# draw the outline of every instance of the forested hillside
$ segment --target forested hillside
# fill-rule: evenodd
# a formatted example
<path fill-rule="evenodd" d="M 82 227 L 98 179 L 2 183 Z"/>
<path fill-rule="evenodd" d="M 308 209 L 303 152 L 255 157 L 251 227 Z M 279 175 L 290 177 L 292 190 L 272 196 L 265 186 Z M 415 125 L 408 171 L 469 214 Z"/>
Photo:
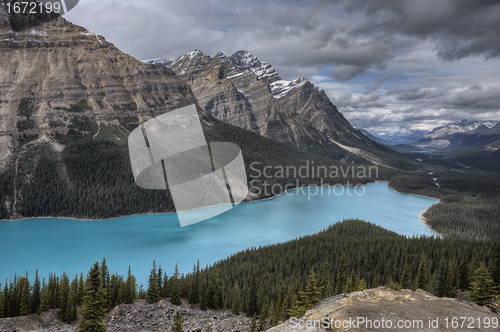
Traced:
<path fill-rule="evenodd" d="M 68 133 L 55 135 L 55 142 L 42 143 L 36 142 L 27 143 L 20 149 L 17 162 L 10 164 L 0 176 L 0 199 L 8 204 L 0 204 L 0 218 L 4 219 L 14 215 L 26 217 L 57 216 L 88 218 L 107 218 L 140 213 L 175 212 L 169 191 L 145 190 L 135 185 L 131 169 L 127 144 L 128 131 L 134 129 L 139 123 L 138 117 L 121 118 L 116 126 L 98 125 L 82 117 L 73 120 Z M 429 224 L 437 231 L 447 237 L 495 238 L 500 236 L 500 175 L 496 173 L 463 173 L 444 169 L 439 167 L 422 164 L 422 170 L 418 172 L 407 172 L 395 169 L 381 168 L 369 178 L 353 178 L 351 173 L 334 179 L 317 174 L 304 178 L 296 176 L 281 178 L 272 177 L 264 179 L 270 187 L 277 183 L 282 189 L 286 184 L 298 185 L 339 184 L 361 184 L 379 180 L 389 181 L 389 186 L 402 193 L 422 195 L 441 199 L 440 204 L 433 206 L 426 214 Z M 237 143 L 242 149 L 249 181 L 255 173 L 250 166 L 255 162 L 261 169 L 267 166 L 276 167 L 315 165 L 328 167 L 335 166 L 351 169 L 359 166 L 310 155 L 259 135 L 224 123 L 204 114 L 203 125 L 208 141 L 225 141 Z M 272 197 L 273 192 L 263 190 L 264 182 L 252 182 L 253 192 L 262 192 L 253 199 Z M 65 145 L 61 153 L 54 151 L 54 143 Z"/>
<path fill-rule="evenodd" d="M 168 296 L 176 304 L 180 297 L 189 297 L 191 304 L 201 303 L 201 308 L 229 308 L 235 313 L 244 312 L 249 316 L 257 315 L 264 326 L 273 325 L 290 317 L 298 317 L 319 300 L 333 295 L 382 286 L 386 286 L 396 289 L 422 289 L 438 296 L 457 297 L 474 300 L 483 305 L 491 304 L 497 291 L 494 286 L 500 279 L 500 242 L 450 239 L 441 240 L 435 237 L 408 238 L 359 220 L 349 220 L 336 224 L 317 234 L 280 244 L 245 250 L 202 270 L 195 266 L 192 274 L 184 277 L 175 274 L 169 277 L 155 266 L 151 274 L 147 298 L 148 302 L 154 302 Z"/>
<path fill-rule="evenodd" d="M 458 297 L 463 300 L 472 300 L 482 305 L 492 305 L 498 290 L 495 286 L 500 283 L 500 242 L 462 239 L 449 239 L 441 240 L 435 237 L 408 238 L 359 220 L 348 220 L 335 224 L 317 234 L 290 241 L 286 243 L 248 249 L 202 269 L 194 263 L 193 274 L 181 275 L 176 266 L 174 274 L 169 275 L 153 262 L 153 267 L 148 284 L 147 292 L 136 288 L 134 276 L 129 272 L 126 279 L 122 276 L 110 274 L 105 262 L 92 268 L 85 281 L 83 275 L 77 276 L 71 282 L 67 275 L 60 276 L 50 275 L 48 280 L 41 282 L 37 274 L 32 285 L 28 282 L 28 276 L 17 276 L 0 290 L 0 317 L 9 317 L 28 314 L 58 308 L 60 320 L 70 322 L 75 319 L 76 308 L 85 302 L 90 278 L 98 278 L 99 301 L 90 303 L 98 310 L 108 311 L 117 304 L 133 302 L 136 297 L 144 298 L 151 304 L 168 297 L 173 304 L 179 305 L 182 298 L 187 298 L 192 305 L 199 305 L 202 310 L 227 308 L 236 314 L 241 313 L 259 318 L 261 328 L 271 326 L 290 317 L 299 317 L 319 300 L 333 295 L 382 286 L 397 289 L 423 289 L 437 296 Z"/>
<path fill-rule="evenodd" d="M 0 179 L 9 185 L 2 186 L 3 197 L 10 202 L 17 201 L 14 211 L 11 203 L 9 211 L 0 210 L 3 215 L 16 213 L 24 217 L 47 216 L 60 216 L 90 218 L 107 218 L 149 212 L 175 212 L 169 191 L 141 189 L 135 185 L 131 168 L 127 143 L 128 131 L 139 125 L 139 118 L 123 118 L 118 126 L 98 125 L 83 118 L 74 118 L 68 135 L 59 134 L 55 136 L 55 143 L 64 145 L 64 150 L 60 153 L 53 150 L 52 143 L 27 143 L 19 154 L 14 186 L 11 175 L 15 172 L 16 165 L 10 165 L 7 171 Z M 226 141 L 238 144 L 242 149 L 249 180 L 252 171 L 249 164 L 255 163 L 262 168 L 268 166 L 294 166 L 298 168 L 312 163 L 326 167 L 335 166 L 350 170 L 358 165 L 343 163 L 324 158 L 312 156 L 283 144 L 242 129 L 221 122 L 203 113 L 203 124 L 208 142 Z M 399 170 L 381 169 L 370 178 L 364 176 L 357 178 L 357 171 L 352 178 L 352 173 L 333 179 L 315 174 L 304 178 L 298 176 L 290 178 L 271 178 L 265 179 L 271 186 L 279 182 L 283 188 L 288 184 L 297 185 L 296 180 L 301 185 L 320 184 L 322 179 L 324 184 L 361 184 L 383 179 L 388 179 L 394 174 L 404 174 Z M 256 198 L 272 196 L 272 192 L 263 190 Z M 254 183 L 254 187 L 261 188 L 265 183 Z"/>
<path fill-rule="evenodd" d="M 429 225 L 438 232 L 448 237 L 459 238 L 472 238 L 483 239 L 500 237 L 500 173 L 489 173 L 461 172 L 446 170 L 439 170 L 429 174 L 407 174 L 391 178 L 389 186 L 400 192 L 432 197 L 440 199 L 440 203 L 431 207 L 424 215 L 428 220 Z"/>

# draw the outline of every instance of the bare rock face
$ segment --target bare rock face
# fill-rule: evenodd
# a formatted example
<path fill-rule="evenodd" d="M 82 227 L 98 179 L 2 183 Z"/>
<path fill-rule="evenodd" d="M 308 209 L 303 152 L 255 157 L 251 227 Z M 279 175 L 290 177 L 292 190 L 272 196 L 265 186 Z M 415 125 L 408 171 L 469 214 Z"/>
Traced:
<path fill-rule="evenodd" d="M 468 331 L 498 331 L 498 323 L 495 329 L 493 323 L 499 321 L 500 317 L 487 308 L 449 298 L 439 298 L 420 290 L 414 292 L 409 290 L 396 291 L 382 287 L 379 288 L 337 296 L 320 301 L 316 306 L 306 312 L 304 316 L 298 320 L 292 319 L 268 330 L 270 332 L 295 331 L 366 331 Z M 463 326 L 461 317 L 467 317 L 466 321 Z"/>
<path fill-rule="evenodd" d="M 190 308 L 185 299 L 182 307 L 173 305 L 167 299 L 154 304 L 147 304 L 142 300 L 138 300 L 133 304 L 123 304 L 115 307 L 104 321 L 109 332 L 150 332 L 171 331 L 175 314 L 179 311 L 184 322 L 183 330 L 187 332 L 249 332 L 251 325 L 251 319 L 242 315 L 235 315 L 227 311 L 205 311 Z M 56 310 L 49 312 L 21 317 L 0 319 L 0 331 L 42 331 L 49 332 L 56 331 L 73 332 L 77 330 L 76 322 L 69 324 L 61 322 L 57 317 Z"/>
<path fill-rule="evenodd" d="M 195 50 L 172 62 L 164 63 L 170 68 L 190 86 L 200 105 L 205 111 L 218 119 L 239 127 L 261 134 L 313 154 L 317 149 L 322 150 L 317 154 L 333 157 L 327 154 L 334 150 L 343 150 L 333 142 L 341 142 L 348 144 L 353 141 L 364 142 L 366 138 L 361 135 L 357 136 L 355 130 L 330 101 L 324 91 L 316 87 L 305 78 L 292 81 L 284 81 L 270 64 L 261 61 L 256 57 L 246 51 L 240 51 L 229 57 L 220 52 L 213 58 Z M 150 60 L 150 64 L 156 61 Z"/>
<path fill-rule="evenodd" d="M 109 121 L 135 112 L 135 116 L 143 113 L 151 115 L 151 111 L 160 113 L 196 102 L 188 85 L 174 75 L 173 71 L 163 66 L 156 66 L 143 63 L 122 52 L 104 38 L 60 18 L 27 30 L 16 32 L 12 30 L 2 0 L 0 9 L 0 167 L 8 158 L 16 144 L 16 138 L 25 134 L 40 134 L 64 131 L 64 126 L 74 115 L 81 115 L 101 121 Z"/>

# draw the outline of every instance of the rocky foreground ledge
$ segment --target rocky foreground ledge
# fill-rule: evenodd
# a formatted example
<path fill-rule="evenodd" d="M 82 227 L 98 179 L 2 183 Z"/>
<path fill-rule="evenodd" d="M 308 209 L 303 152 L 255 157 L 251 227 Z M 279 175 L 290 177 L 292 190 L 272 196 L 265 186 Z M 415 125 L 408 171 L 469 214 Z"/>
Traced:
<path fill-rule="evenodd" d="M 455 299 L 445 298 L 439 298 L 421 290 L 414 292 L 410 290 L 395 291 L 384 287 L 344 295 L 340 295 L 323 300 L 306 312 L 304 316 L 298 320 L 292 319 L 268 330 L 268 332 L 297 331 L 435 331 L 500 331 L 500 316 L 487 308 L 471 303 L 461 302 Z M 495 328 L 493 321 L 499 322 Z M 462 317 L 466 318 L 464 323 Z"/>
<path fill-rule="evenodd" d="M 184 319 L 184 332 L 203 332 L 207 331 L 218 332 L 250 332 L 251 318 L 240 315 L 234 315 L 227 311 L 204 311 L 197 309 L 191 309 L 186 302 L 181 306 L 172 305 L 168 300 L 163 300 L 157 303 L 149 305 L 142 300 L 138 300 L 133 304 L 126 304 L 115 307 L 105 321 L 109 332 L 155 331 L 170 332 L 175 314 L 178 310 Z M 26 331 L 49 332 L 55 331 L 73 332 L 77 329 L 76 325 L 66 324 L 57 319 L 56 310 L 38 315 L 0 319 L 0 332 Z"/>
<path fill-rule="evenodd" d="M 500 325 L 500 316 L 488 309 L 474 304 L 447 298 L 439 298 L 420 290 L 414 292 L 410 290 L 396 291 L 379 286 L 379 288 L 332 297 L 321 301 L 311 309 L 300 319 L 291 319 L 267 331 L 270 332 L 297 331 L 451 331 L 500 331 L 500 326 L 493 327 L 495 320 Z M 133 304 L 116 306 L 105 321 L 109 332 L 128 331 L 170 331 L 176 311 L 180 311 L 185 323 L 184 332 L 246 332 L 250 331 L 251 319 L 241 315 L 234 315 L 227 311 L 203 311 L 196 308 L 192 309 L 185 301 L 181 306 L 176 306 L 165 300 L 150 305 L 139 299 Z M 76 332 L 76 326 L 63 323 L 57 319 L 55 310 L 41 315 L 0 319 L 0 331 L 63 331 Z M 464 324 L 461 316 L 466 318 Z"/>

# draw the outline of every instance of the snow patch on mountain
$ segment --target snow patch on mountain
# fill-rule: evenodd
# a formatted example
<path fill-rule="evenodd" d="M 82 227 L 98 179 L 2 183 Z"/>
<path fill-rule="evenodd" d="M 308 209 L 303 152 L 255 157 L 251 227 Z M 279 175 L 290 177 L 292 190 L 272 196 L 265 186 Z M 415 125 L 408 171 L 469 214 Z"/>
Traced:
<path fill-rule="evenodd" d="M 444 126 L 453 129 L 458 129 L 464 131 L 471 131 L 476 129 L 482 125 L 486 126 L 487 128 L 491 128 L 495 126 L 498 122 L 496 121 L 469 121 L 465 119 L 464 120 L 452 122 Z"/>
<path fill-rule="evenodd" d="M 172 61 L 161 58 L 156 58 L 158 59 L 153 59 L 143 60 L 141 61 L 148 64 L 157 65 L 163 65 L 168 66 Z"/>
<path fill-rule="evenodd" d="M 286 81 L 282 80 L 274 82 L 275 83 L 270 84 L 271 91 L 274 97 L 274 98 L 278 99 L 283 97 L 288 94 L 288 93 L 294 89 L 303 85 L 307 82 L 308 82 L 307 78 L 303 77 L 302 78 L 292 81 Z"/>

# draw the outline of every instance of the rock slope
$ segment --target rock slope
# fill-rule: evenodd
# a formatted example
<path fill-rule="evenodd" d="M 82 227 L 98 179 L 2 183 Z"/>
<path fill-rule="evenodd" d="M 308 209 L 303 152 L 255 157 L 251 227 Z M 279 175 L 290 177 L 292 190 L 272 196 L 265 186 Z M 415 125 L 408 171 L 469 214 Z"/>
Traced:
<path fill-rule="evenodd" d="M 205 111 L 218 119 L 290 145 L 308 152 L 318 148 L 325 151 L 317 154 L 329 156 L 327 150 L 342 150 L 333 142 L 360 138 L 355 137 L 356 131 L 338 111 L 323 91 L 304 78 L 293 81 L 284 81 L 269 63 L 263 62 L 246 51 L 239 51 L 229 57 L 221 52 L 217 53 L 213 58 L 195 50 L 171 62 L 165 62 L 177 75 L 189 84 L 201 106 Z M 155 59 L 148 62 L 155 63 Z"/>
<path fill-rule="evenodd" d="M 296 331 L 328 331 L 327 327 L 336 331 L 376 331 L 465 331 L 500 331 L 491 325 L 487 326 L 487 322 L 500 319 L 499 315 L 492 312 L 488 309 L 470 303 L 460 302 L 454 299 L 435 297 L 421 290 L 415 292 L 408 290 L 396 291 L 382 287 L 374 289 L 333 297 L 321 301 L 304 315 L 300 321 L 288 321 L 276 327 L 269 329 L 268 332 Z M 460 325 L 453 327 L 454 317 L 467 317 L 467 322 L 462 326 L 462 320 L 458 320 Z M 324 321 L 328 322 L 323 326 L 319 323 Z M 372 322 L 371 329 L 368 321 Z M 448 317 L 448 326 L 445 322 Z M 385 327 L 381 326 L 383 321 Z"/>
<path fill-rule="evenodd" d="M 171 62 L 160 59 L 145 61 L 150 64 L 163 64 L 172 70 L 190 86 L 201 107 L 208 113 L 220 120 L 282 142 L 306 152 L 338 160 L 380 164 L 380 159 L 385 161 L 381 164 L 393 166 L 392 156 L 396 153 L 373 142 L 354 128 L 349 123 L 331 102 L 325 92 L 303 77 L 292 81 L 283 80 L 272 66 L 246 51 L 240 51 L 228 57 L 220 51 L 213 57 L 204 54 L 198 49 Z M 382 156 L 378 160 L 368 157 L 374 155 Z M 410 160 L 396 162 L 398 166 Z M 345 150 L 345 146 L 351 147 Z"/>
<path fill-rule="evenodd" d="M 169 301 L 165 300 L 150 305 L 139 299 L 133 304 L 116 306 L 109 314 L 105 321 L 108 332 L 140 332 L 170 331 L 176 311 L 184 318 L 184 332 L 203 332 L 207 331 L 216 332 L 245 332 L 250 331 L 251 319 L 240 315 L 234 315 L 227 311 L 202 311 L 198 309 L 191 309 L 187 303 L 183 303 L 183 307 L 172 305 Z M 56 331 L 73 332 L 77 330 L 76 325 L 65 324 L 58 320 L 55 311 L 38 315 L 33 315 L 22 317 L 0 319 L 0 332 L 15 331 L 40 331 L 49 332 Z"/>
<path fill-rule="evenodd" d="M 144 111 L 147 116 L 151 116 L 151 111 L 162 112 L 197 102 L 188 85 L 177 77 L 173 71 L 163 66 L 156 66 L 143 63 L 122 52 L 104 38 L 60 18 L 27 30 L 17 32 L 12 29 L 2 1 L 0 5 L 0 169 L 12 155 L 12 150 L 17 147 L 16 138 L 27 134 L 51 135 L 55 132 L 63 132 L 74 115 L 83 115 L 96 121 L 112 121 L 131 113 Z"/>

